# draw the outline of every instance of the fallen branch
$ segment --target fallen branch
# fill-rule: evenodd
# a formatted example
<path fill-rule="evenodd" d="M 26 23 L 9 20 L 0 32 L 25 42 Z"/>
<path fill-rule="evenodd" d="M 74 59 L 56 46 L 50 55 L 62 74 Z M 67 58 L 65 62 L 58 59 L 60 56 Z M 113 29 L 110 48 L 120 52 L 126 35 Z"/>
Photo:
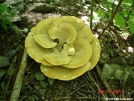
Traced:
<path fill-rule="evenodd" d="M 10 101 L 18 101 L 18 99 L 19 97 L 22 84 L 23 78 L 27 64 L 27 55 L 28 57 L 26 50 L 27 49 L 24 49 L 23 54 L 22 56 L 20 65 L 18 71 L 14 85 L 12 93 L 10 99 Z"/>

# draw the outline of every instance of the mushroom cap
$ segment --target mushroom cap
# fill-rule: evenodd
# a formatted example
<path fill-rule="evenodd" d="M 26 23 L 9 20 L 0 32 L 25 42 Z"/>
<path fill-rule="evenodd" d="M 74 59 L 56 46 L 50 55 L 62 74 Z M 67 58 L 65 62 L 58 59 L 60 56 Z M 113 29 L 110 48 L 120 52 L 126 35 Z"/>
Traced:
<path fill-rule="evenodd" d="M 30 31 L 34 33 L 35 27 L 36 26 L 32 27 Z"/>
<path fill-rule="evenodd" d="M 45 65 L 51 66 L 53 64 L 51 64 L 44 59 L 43 56 L 44 55 L 50 53 L 51 53 L 52 50 L 50 49 L 46 49 L 42 47 L 38 44 L 36 43 L 33 37 L 33 33 L 31 31 L 26 38 L 25 42 L 25 46 L 30 57 L 34 59 L 36 61 Z"/>
<path fill-rule="evenodd" d="M 57 17 L 52 17 L 50 18 L 44 19 L 38 23 L 35 27 L 36 27 L 34 30 L 34 34 L 48 34 L 48 31 L 51 25 L 54 21 L 60 19 Z"/>
<path fill-rule="evenodd" d="M 61 52 L 58 48 L 54 48 L 53 51 L 54 52 L 43 56 L 45 60 L 54 65 L 62 65 L 70 63 L 70 60 L 69 55 L 74 55 L 75 51 L 73 45 L 71 44 L 64 44 L 63 50 Z"/>
<path fill-rule="evenodd" d="M 68 43 L 72 43 L 76 38 L 76 33 L 75 29 L 71 24 L 67 23 L 62 23 L 58 26 L 60 27 L 56 27 L 53 25 L 51 26 L 48 32 L 51 38 L 54 39 L 58 39 L 59 40 L 59 44 L 62 45 L 66 42 Z"/>
<path fill-rule="evenodd" d="M 55 20 L 52 24 L 53 26 L 54 24 L 54 26 L 59 28 L 60 24 L 65 23 L 69 23 L 70 24 L 75 28 L 76 32 L 80 31 L 84 26 L 84 22 L 80 19 L 76 17 L 72 16 L 64 16 L 59 18 L 61 19 L 59 20 Z"/>
<path fill-rule="evenodd" d="M 93 35 L 92 32 L 89 27 L 85 25 L 77 34 L 77 36 L 83 38 L 89 42 L 89 44 L 92 40 Z"/>
<path fill-rule="evenodd" d="M 70 58 L 65 54 L 63 54 L 60 52 L 54 52 L 43 56 L 44 59 L 50 63 L 54 65 L 59 65 L 68 64 L 70 62 Z"/>
<path fill-rule="evenodd" d="M 57 44 L 57 43 L 53 41 L 55 40 L 52 40 L 48 34 L 48 31 L 53 21 L 58 20 L 56 19 L 60 19 L 57 17 L 50 17 L 52 18 L 48 18 L 41 21 L 34 27 L 31 29 L 31 32 L 35 33 L 33 35 L 33 36 L 36 42 L 40 45 L 45 48 L 51 48 L 56 46 Z"/>
<path fill-rule="evenodd" d="M 87 62 L 86 64 L 78 68 L 74 69 L 72 69 L 60 66 L 46 66 L 41 64 L 41 68 L 40 66 L 42 73 L 43 71 L 44 75 L 48 76 L 49 77 L 54 79 L 65 80 L 65 81 L 74 79 L 80 76 L 86 72 L 89 68 L 91 66 L 90 62 Z"/>
<path fill-rule="evenodd" d="M 93 68 L 97 63 L 99 61 L 101 49 L 99 41 L 94 35 L 93 38 L 90 44 L 92 46 L 92 50 L 93 52 L 91 58 L 90 57 L 89 61 L 91 64 L 90 68 L 89 69 L 89 70 L 93 69 Z"/>
<path fill-rule="evenodd" d="M 90 44 L 89 45 L 88 41 L 84 40 L 86 39 L 80 38 L 79 37 L 77 38 L 76 39 L 73 44 L 75 50 L 75 54 L 71 56 L 69 56 L 70 60 L 71 60 L 69 64 L 61 65 L 68 68 L 77 68 L 85 64 L 90 58 L 92 54 L 92 48 Z"/>
<path fill-rule="evenodd" d="M 62 80 L 71 80 L 78 77 L 87 71 L 92 69 L 97 63 L 99 59 L 100 55 L 100 47 L 99 40 L 95 37 L 93 36 L 92 32 L 88 26 L 86 26 L 82 20 L 76 17 L 72 16 L 64 16 L 59 18 L 55 17 L 45 19 L 41 21 L 35 26 L 33 27 L 26 38 L 25 42 L 25 46 L 30 57 L 41 64 L 41 71 L 47 76 L 51 78 Z"/>
<path fill-rule="evenodd" d="M 55 40 L 52 40 L 48 34 L 38 34 L 40 35 L 36 34 L 34 35 L 33 36 L 33 37 L 37 43 L 43 47 L 44 48 L 52 48 L 56 46 L 57 44 L 57 43 L 53 41 Z"/>
<path fill-rule="evenodd" d="M 64 44 L 64 50 L 63 48 L 62 53 L 66 53 L 68 56 L 72 56 L 75 55 L 75 49 L 73 45 L 74 44 L 68 43 L 66 44 Z"/>

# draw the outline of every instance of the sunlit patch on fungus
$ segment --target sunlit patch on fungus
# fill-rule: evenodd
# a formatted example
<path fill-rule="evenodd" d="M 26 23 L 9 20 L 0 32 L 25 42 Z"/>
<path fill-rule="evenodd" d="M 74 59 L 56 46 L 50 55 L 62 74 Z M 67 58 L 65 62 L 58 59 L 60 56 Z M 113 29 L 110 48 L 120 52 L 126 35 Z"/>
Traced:
<path fill-rule="evenodd" d="M 36 62 L 41 63 L 40 67 L 42 72 L 47 76 L 54 79 L 65 80 L 71 80 L 76 78 L 80 76 L 86 72 L 87 71 L 92 69 L 97 63 L 100 57 L 100 47 L 99 40 L 95 37 L 93 36 L 92 32 L 88 26 L 86 26 L 82 20 L 76 17 L 72 16 L 64 16 L 59 18 L 57 17 L 48 18 L 41 21 L 35 26 L 33 27 L 26 38 L 25 42 L 25 46 L 30 57 L 34 59 Z"/>

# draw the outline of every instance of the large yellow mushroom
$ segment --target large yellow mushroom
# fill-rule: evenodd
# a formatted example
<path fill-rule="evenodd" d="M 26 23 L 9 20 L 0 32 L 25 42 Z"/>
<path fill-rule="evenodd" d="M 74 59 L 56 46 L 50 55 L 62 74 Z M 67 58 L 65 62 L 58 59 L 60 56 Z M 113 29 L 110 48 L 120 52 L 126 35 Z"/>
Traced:
<path fill-rule="evenodd" d="M 54 79 L 65 80 L 71 80 L 76 78 L 80 76 L 86 72 L 87 71 L 92 69 L 97 63 L 99 59 L 100 55 L 100 47 L 99 40 L 95 37 L 93 35 L 89 27 L 84 24 L 82 20 L 76 17 L 72 16 L 65 16 L 61 17 L 54 17 L 45 19 L 41 21 L 34 27 L 31 30 L 26 38 L 25 42 L 25 46 L 30 57 L 32 58 L 39 63 L 41 63 L 40 67 L 42 72 L 47 76 Z"/>

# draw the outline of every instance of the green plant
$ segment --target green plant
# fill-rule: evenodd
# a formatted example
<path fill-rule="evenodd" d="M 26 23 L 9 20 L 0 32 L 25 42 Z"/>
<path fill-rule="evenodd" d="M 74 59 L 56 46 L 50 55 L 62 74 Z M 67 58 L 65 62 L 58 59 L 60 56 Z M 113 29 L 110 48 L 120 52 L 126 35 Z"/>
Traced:
<path fill-rule="evenodd" d="M 124 80 L 125 82 L 130 80 L 130 78 L 132 82 L 134 79 L 134 73 L 131 67 L 126 65 L 127 66 L 123 66 L 116 64 L 109 64 L 105 63 L 102 70 L 102 75 L 107 79 L 111 79 Z"/>
<path fill-rule="evenodd" d="M 134 10 L 133 12 L 134 6 L 134 1 L 132 0 L 123 0 L 119 9 L 117 13 L 116 13 L 114 18 L 113 19 L 113 25 L 123 30 L 128 32 L 128 31 L 132 34 L 134 34 Z M 101 20 L 102 19 L 106 21 L 108 21 L 113 13 L 113 11 L 114 11 L 116 7 L 119 2 L 119 0 L 110 0 L 106 1 L 105 0 L 101 1 L 98 5 L 98 9 L 97 9 L 93 12 L 96 13 L 98 18 L 99 19 Z M 94 15 L 93 17 L 95 18 Z"/>
<path fill-rule="evenodd" d="M 25 29 L 21 30 L 22 32 L 27 33 L 29 31 L 28 28 L 23 28 Z"/>
<path fill-rule="evenodd" d="M 1 21 L 0 25 L 6 32 L 7 30 L 7 29 L 11 24 L 12 26 L 12 23 L 9 18 L 13 16 L 14 16 L 14 14 L 13 10 L 8 9 L 10 8 L 8 5 L 4 4 L 0 4 L 0 23 Z"/>
<path fill-rule="evenodd" d="M 80 8 L 84 10 L 84 11 L 88 11 L 90 6 L 90 3 L 89 5 L 90 1 L 88 0 L 79 0 L 77 1 L 75 6 Z M 74 1 L 73 0 L 73 2 L 74 2 Z"/>

